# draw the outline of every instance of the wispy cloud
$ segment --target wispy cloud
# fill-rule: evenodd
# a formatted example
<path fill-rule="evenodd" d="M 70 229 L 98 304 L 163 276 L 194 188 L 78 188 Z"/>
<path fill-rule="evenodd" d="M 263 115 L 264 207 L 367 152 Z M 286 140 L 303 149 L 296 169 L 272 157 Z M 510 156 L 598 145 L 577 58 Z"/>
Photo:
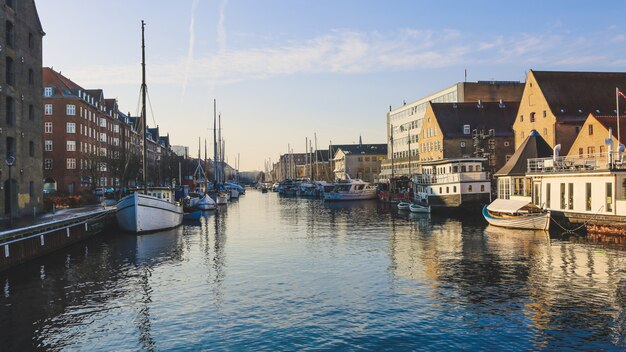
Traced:
<path fill-rule="evenodd" d="M 199 0 L 192 0 L 191 15 L 190 23 L 189 28 L 189 41 L 186 65 L 182 88 L 181 100 L 183 99 L 186 93 L 189 77 L 189 75 L 193 61 L 194 56 L 195 38 L 195 15 L 197 7 Z"/>
<path fill-rule="evenodd" d="M 624 50 L 601 40 L 605 33 L 590 34 L 572 39 L 559 33 L 521 33 L 508 36 L 498 35 L 478 37 L 452 29 L 439 31 L 412 29 L 403 29 L 392 33 L 364 32 L 345 30 L 333 30 L 323 35 L 305 40 L 274 43 L 270 46 L 226 50 L 226 33 L 224 25 L 224 11 L 228 0 L 223 0 L 218 27 L 218 50 L 214 54 L 194 57 L 193 13 L 197 0 L 193 1 L 190 29 L 190 42 L 187 56 L 170 61 L 153 64 L 150 72 L 151 82 L 170 84 L 183 81 L 183 94 L 190 81 L 189 69 L 193 67 L 193 79 L 213 85 L 229 84 L 238 81 L 288 75 L 326 73 L 353 74 L 426 69 L 474 65 L 520 65 L 530 69 L 534 66 L 557 67 L 564 69 L 592 69 L 617 67 L 624 56 Z M 122 84 L 135 82 L 134 67 L 119 67 L 103 66 L 98 68 L 91 67 L 72 73 L 77 80 L 90 82 L 94 85 L 113 82 Z M 188 67 L 182 75 L 177 67 Z"/>
<path fill-rule="evenodd" d="M 225 25 L 225 13 L 226 7 L 228 3 L 228 0 L 222 0 L 219 13 L 219 17 L 217 31 L 217 39 L 219 52 L 222 53 L 226 50 L 227 40 L 226 30 Z"/>

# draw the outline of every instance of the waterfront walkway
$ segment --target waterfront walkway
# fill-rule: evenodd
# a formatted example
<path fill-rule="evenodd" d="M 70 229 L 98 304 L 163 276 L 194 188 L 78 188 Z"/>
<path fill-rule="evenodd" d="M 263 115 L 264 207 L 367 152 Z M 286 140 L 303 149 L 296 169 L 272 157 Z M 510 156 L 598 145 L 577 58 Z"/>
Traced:
<path fill-rule="evenodd" d="M 67 219 L 86 214 L 101 209 L 108 209 L 112 207 L 105 207 L 101 204 L 95 204 L 77 208 L 72 208 L 60 209 L 52 213 L 45 213 L 34 216 L 25 216 L 18 218 L 14 218 L 12 226 L 9 226 L 8 220 L 3 221 L 0 225 L 0 238 L 6 232 L 42 224 L 47 222 Z"/>

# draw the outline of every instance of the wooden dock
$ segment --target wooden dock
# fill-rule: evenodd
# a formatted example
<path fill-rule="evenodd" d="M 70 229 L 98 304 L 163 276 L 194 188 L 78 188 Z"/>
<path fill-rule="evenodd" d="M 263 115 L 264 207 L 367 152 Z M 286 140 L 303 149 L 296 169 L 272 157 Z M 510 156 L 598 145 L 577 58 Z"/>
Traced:
<path fill-rule="evenodd" d="M 101 232 L 107 224 L 114 222 L 115 207 L 107 208 L 93 208 L 75 211 L 71 213 L 43 219 L 34 224 L 18 228 L 0 232 L 0 271 L 4 270 L 32 259 L 60 249 L 88 238 Z"/>

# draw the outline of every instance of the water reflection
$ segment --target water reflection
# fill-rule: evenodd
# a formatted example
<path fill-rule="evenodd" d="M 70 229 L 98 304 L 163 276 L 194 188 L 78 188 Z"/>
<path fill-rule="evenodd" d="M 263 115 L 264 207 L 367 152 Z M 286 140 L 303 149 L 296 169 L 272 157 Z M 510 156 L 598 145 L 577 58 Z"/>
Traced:
<path fill-rule="evenodd" d="M 600 245 L 577 238 L 550 237 L 546 233 L 517 231 L 488 227 L 478 218 L 450 218 L 435 214 L 415 214 L 374 202 L 330 203 L 307 199 L 280 198 L 275 195 L 251 192 L 243 199 L 175 230 L 140 236 L 110 233 L 0 274 L 0 332 L 1 349 L 14 350 L 44 349 L 111 350 L 245 349 L 250 350 L 362 349 L 371 350 L 565 350 L 569 349 L 622 350 L 626 347 L 626 268 L 623 247 Z"/>

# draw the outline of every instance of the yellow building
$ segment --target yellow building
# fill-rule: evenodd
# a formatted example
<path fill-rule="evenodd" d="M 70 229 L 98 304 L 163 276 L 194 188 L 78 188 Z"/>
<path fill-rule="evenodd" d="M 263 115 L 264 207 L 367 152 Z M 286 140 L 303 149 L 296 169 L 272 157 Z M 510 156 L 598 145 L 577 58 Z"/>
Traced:
<path fill-rule="evenodd" d="M 536 130 L 551 147 L 561 143 L 561 154 L 568 153 L 582 126 L 590 113 L 596 114 L 609 115 L 615 114 L 615 89 L 625 90 L 626 86 L 626 73 L 535 71 L 531 70 L 528 74 L 518 113 L 513 128 L 515 132 L 515 149 L 519 147 L 532 130 Z"/>
<path fill-rule="evenodd" d="M 595 154 L 600 157 L 605 153 L 609 151 L 609 147 L 606 143 L 606 139 L 611 135 L 612 143 L 612 153 L 618 153 L 617 119 L 615 115 L 611 116 L 597 116 L 593 114 L 589 114 L 578 135 L 569 151 L 568 156 L 573 157 L 577 156 L 581 158 L 591 157 Z M 620 117 L 620 138 L 619 143 L 624 144 L 626 141 L 626 119 Z"/>

